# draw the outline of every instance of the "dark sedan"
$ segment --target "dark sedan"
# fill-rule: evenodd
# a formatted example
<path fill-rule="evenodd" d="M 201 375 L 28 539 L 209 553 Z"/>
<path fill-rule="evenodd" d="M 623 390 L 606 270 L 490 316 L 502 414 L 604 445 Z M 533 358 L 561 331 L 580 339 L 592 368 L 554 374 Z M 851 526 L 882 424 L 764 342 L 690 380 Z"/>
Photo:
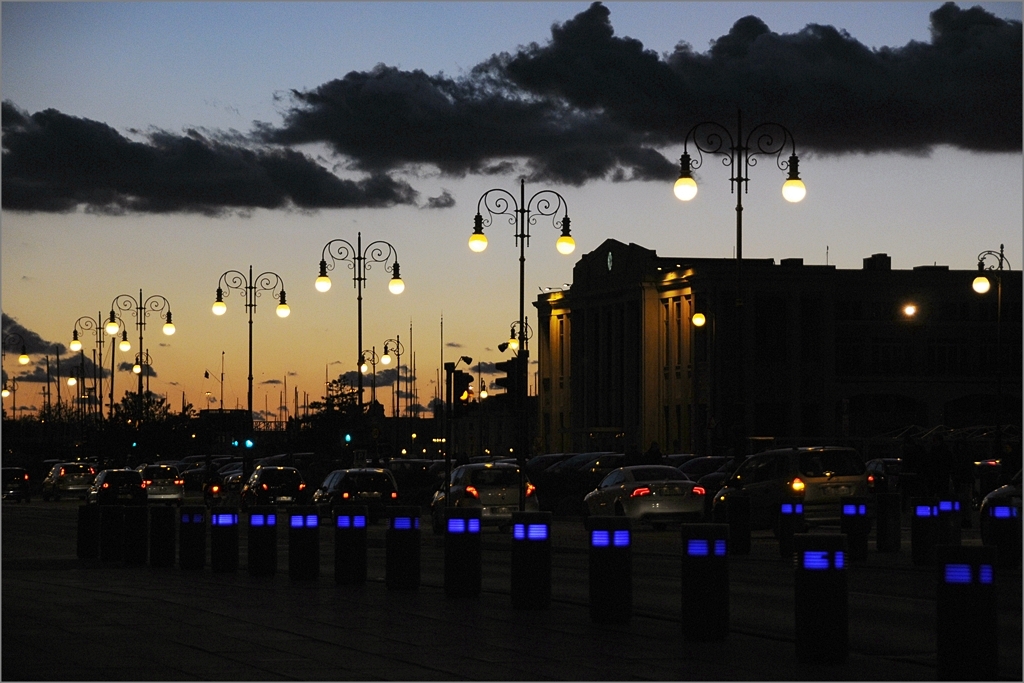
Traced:
<path fill-rule="evenodd" d="M 145 505 L 147 501 L 146 486 L 140 472 L 126 469 L 107 469 L 98 473 L 89 488 L 86 497 L 87 503 L 102 505 Z"/>
<path fill-rule="evenodd" d="M 293 467 L 279 467 L 261 466 L 255 470 L 249 479 L 242 488 L 240 496 L 242 508 L 258 505 L 270 505 L 286 503 L 293 504 L 305 504 L 308 499 L 306 485 L 297 469 Z"/>

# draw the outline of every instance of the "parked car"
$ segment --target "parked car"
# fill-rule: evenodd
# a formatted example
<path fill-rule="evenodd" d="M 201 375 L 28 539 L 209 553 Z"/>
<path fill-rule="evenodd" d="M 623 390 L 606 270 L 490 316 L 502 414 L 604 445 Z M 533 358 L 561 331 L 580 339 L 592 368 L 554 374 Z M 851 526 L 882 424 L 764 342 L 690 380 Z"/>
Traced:
<path fill-rule="evenodd" d="M 607 474 L 597 487 L 584 497 L 587 514 L 625 516 L 638 522 L 649 522 L 656 528 L 663 528 L 667 522 L 684 521 L 696 522 L 704 518 L 704 505 L 705 491 L 675 467 L 660 465 L 639 465 L 618 468 Z"/>
<path fill-rule="evenodd" d="M 105 469 L 96 475 L 87 491 L 86 502 L 90 504 L 105 505 L 145 505 L 147 501 L 146 485 L 139 471 L 126 469 Z"/>
<path fill-rule="evenodd" d="M 437 485 L 435 478 L 431 471 L 434 461 L 427 459 L 404 459 L 393 459 L 388 463 L 387 468 L 393 476 L 397 487 L 405 504 L 416 505 L 428 505 Z"/>
<path fill-rule="evenodd" d="M 990 509 L 996 506 L 1009 508 L 1009 514 L 1020 520 L 1022 512 L 1022 471 L 1020 469 L 1009 483 L 993 490 L 984 497 L 980 505 L 980 532 L 982 543 L 986 545 L 993 545 L 995 541 L 991 528 L 991 514 Z"/>
<path fill-rule="evenodd" d="M 163 502 L 180 505 L 184 498 L 185 481 L 180 476 L 176 467 L 164 464 L 156 464 L 154 465 L 146 465 L 138 468 L 146 488 L 148 502 Z"/>
<path fill-rule="evenodd" d="M 901 491 L 900 483 L 901 459 L 897 458 L 878 458 L 867 461 L 865 464 L 868 475 L 869 490 L 873 493 L 897 493 Z"/>
<path fill-rule="evenodd" d="M 203 490 L 204 502 L 208 507 L 218 505 L 239 505 L 242 479 L 243 473 L 239 470 L 233 470 L 227 474 L 211 480 L 204 484 Z"/>
<path fill-rule="evenodd" d="M 331 471 L 313 494 L 312 500 L 315 505 L 331 506 L 350 504 L 363 505 L 368 508 L 370 522 L 374 523 L 386 515 L 388 507 L 398 502 L 399 493 L 395 479 L 390 470 L 374 468 L 355 468 Z"/>
<path fill-rule="evenodd" d="M 42 488 L 43 501 L 58 500 L 62 497 L 73 496 L 81 498 L 85 497 L 96 474 L 96 469 L 92 464 L 77 462 L 62 462 L 54 465 L 43 481 Z"/>
<path fill-rule="evenodd" d="M 539 481 L 544 471 L 553 465 L 577 454 L 575 453 L 553 453 L 549 454 L 543 454 L 534 456 L 527 461 L 524 468 L 527 474 L 535 483 Z"/>
<path fill-rule="evenodd" d="M 261 466 L 255 470 L 242 487 L 240 494 L 240 503 L 243 508 L 258 505 L 269 505 L 285 503 L 302 504 L 308 501 L 306 485 L 297 469 L 292 467 Z"/>
<path fill-rule="evenodd" d="M 531 476 L 531 481 L 535 481 L 542 509 L 550 511 L 562 511 L 566 508 L 571 508 L 571 513 L 578 513 L 583 496 L 589 488 L 579 493 L 579 499 L 573 500 L 573 491 L 571 487 L 574 483 L 573 478 L 577 469 L 601 455 L 609 454 L 604 452 L 590 452 L 573 455 L 565 459 L 557 461 L 535 476 Z"/>
<path fill-rule="evenodd" d="M 558 507 L 557 512 L 579 514 L 584 511 L 583 498 L 591 491 L 598 486 L 607 474 L 625 464 L 626 456 L 622 453 L 602 453 L 589 460 L 568 474 L 567 484 L 568 494 L 563 506 Z"/>
<path fill-rule="evenodd" d="M 501 463 L 478 463 L 459 466 L 452 471 L 450 482 L 450 506 L 455 507 L 473 507 L 481 509 L 481 526 L 495 526 L 504 531 L 510 528 L 512 513 L 519 510 L 520 484 L 520 471 L 517 465 Z M 443 485 L 434 495 L 430 505 L 432 526 L 435 533 L 443 533 L 445 520 L 446 492 Z M 525 477 L 525 511 L 538 511 L 539 507 L 533 484 Z"/>
<path fill-rule="evenodd" d="M 835 447 L 803 447 L 765 451 L 746 458 L 715 496 L 713 507 L 715 519 L 726 519 L 729 502 L 734 496 L 744 496 L 749 499 L 751 529 L 776 528 L 780 505 L 785 496 L 802 496 L 805 522 L 810 525 L 839 522 L 843 498 L 850 496 L 869 496 L 868 477 L 864 461 L 855 449 Z"/>
<path fill-rule="evenodd" d="M 691 459 L 679 465 L 678 470 L 694 481 L 699 481 L 701 477 L 719 470 L 730 458 L 726 456 L 704 456 Z M 716 489 L 710 492 L 712 496 L 718 490 Z"/>
<path fill-rule="evenodd" d="M 707 492 L 705 504 L 706 517 L 712 515 L 712 506 L 716 493 L 721 490 L 726 481 L 730 478 L 742 460 L 731 456 L 708 456 L 711 457 L 717 457 L 722 459 L 722 463 L 716 470 L 695 478 L 698 484 Z"/>
<path fill-rule="evenodd" d="M 19 502 L 30 502 L 31 498 L 30 487 L 30 476 L 28 472 L 25 468 L 17 467 L 2 467 L 2 499 L 5 500 L 11 499 Z"/>

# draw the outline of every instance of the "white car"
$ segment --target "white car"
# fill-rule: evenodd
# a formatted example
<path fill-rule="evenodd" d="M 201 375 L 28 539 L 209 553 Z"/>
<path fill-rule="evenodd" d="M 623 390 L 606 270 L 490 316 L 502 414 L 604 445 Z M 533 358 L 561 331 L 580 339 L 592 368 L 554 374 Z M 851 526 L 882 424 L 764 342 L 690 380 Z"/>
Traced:
<path fill-rule="evenodd" d="M 650 522 L 657 528 L 663 528 L 666 523 L 684 521 L 698 522 L 704 517 L 706 491 L 675 467 L 658 465 L 637 465 L 617 468 L 605 476 L 596 489 L 585 495 L 584 504 L 589 515 L 609 515 L 626 516 L 638 522 Z"/>
<path fill-rule="evenodd" d="M 519 510 L 520 472 L 517 465 L 504 463 L 476 463 L 456 467 L 452 472 L 450 482 L 451 507 L 473 507 L 481 509 L 481 525 L 497 526 L 501 531 L 510 528 L 512 513 Z M 434 533 L 442 533 L 444 528 L 445 502 L 445 488 L 443 484 L 434 495 L 430 508 Z M 525 483 L 525 511 L 540 511 L 534 485 L 523 475 Z"/>

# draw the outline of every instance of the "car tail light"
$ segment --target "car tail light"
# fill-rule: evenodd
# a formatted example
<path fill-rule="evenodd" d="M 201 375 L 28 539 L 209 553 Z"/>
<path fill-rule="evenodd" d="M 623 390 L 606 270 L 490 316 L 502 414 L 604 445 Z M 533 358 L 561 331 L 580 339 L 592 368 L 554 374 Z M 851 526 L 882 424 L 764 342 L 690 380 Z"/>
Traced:
<path fill-rule="evenodd" d="M 211 488 L 211 493 L 215 494 L 219 492 L 220 488 L 218 485 L 212 485 Z"/>
<path fill-rule="evenodd" d="M 342 494 L 342 498 L 344 499 L 348 499 L 350 497 L 350 493 L 348 492 L 343 492 Z"/>
<path fill-rule="evenodd" d="M 184 483 L 185 483 L 183 479 L 175 479 L 174 482 L 175 485 L 184 485 Z"/>
<path fill-rule="evenodd" d="M 391 494 L 391 498 L 394 499 L 392 500 L 397 499 L 398 495 L 396 491 L 392 491 Z"/>
<path fill-rule="evenodd" d="M 143 480 L 143 486 L 151 485 L 152 484 L 152 480 Z"/>
<path fill-rule="evenodd" d="M 531 483 L 527 482 L 525 496 L 528 497 L 533 494 L 536 489 L 536 487 Z"/>
<path fill-rule="evenodd" d="M 703 487 L 699 486 L 694 486 L 691 492 L 695 495 L 702 495 L 700 496 L 706 495 L 706 491 Z"/>
<path fill-rule="evenodd" d="M 90 467 L 89 470 L 89 474 L 94 475 L 95 473 L 95 472 L 94 468 Z M 62 469 L 62 473 L 63 475 L 63 471 Z"/>
<path fill-rule="evenodd" d="M 867 478 L 867 479 L 869 486 L 874 485 L 875 481 L 875 479 L 874 475 L 869 474 Z"/>
<path fill-rule="evenodd" d="M 651 494 L 650 488 L 646 487 L 639 487 L 634 489 L 630 495 L 631 498 L 638 497 L 646 496 Z"/>
<path fill-rule="evenodd" d="M 102 484 L 102 488 L 109 488 L 109 483 L 105 482 Z"/>
<path fill-rule="evenodd" d="M 27 481 L 29 480 L 29 475 L 27 472 L 24 476 L 24 480 Z"/>
<path fill-rule="evenodd" d="M 465 486 L 465 495 L 472 498 L 479 499 L 479 493 L 477 489 L 471 485 Z"/>
<path fill-rule="evenodd" d="M 146 488 L 148 483 L 150 483 L 151 482 L 143 481 L 141 483 L 141 488 L 144 489 Z"/>
<path fill-rule="evenodd" d="M 61 477 L 65 476 L 65 469 L 63 468 L 61 468 L 59 477 L 60 475 Z"/>
<path fill-rule="evenodd" d="M 266 491 L 267 489 L 268 491 L 268 485 L 264 483 L 263 485 L 262 483 L 262 489 Z"/>
<path fill-rule="evenodd" d="M 790 487 L 793 492 L 800 494 L 804 493 L 805 489 L 805 484 L 799 477 L 795 477 L 790 483 Z"/>

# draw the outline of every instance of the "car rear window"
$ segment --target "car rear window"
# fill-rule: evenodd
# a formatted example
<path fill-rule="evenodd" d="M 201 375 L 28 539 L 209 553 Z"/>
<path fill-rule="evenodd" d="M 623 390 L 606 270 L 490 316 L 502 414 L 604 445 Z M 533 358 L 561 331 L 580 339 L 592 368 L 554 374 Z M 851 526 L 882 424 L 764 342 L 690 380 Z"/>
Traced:
<path fill-rule="evenodd" d="M 340 483 L 341 487 L 347 490 L 372 491 L 383 491 L 392 490 L 393 487 L 389 478 L 384 473 L 365 473 L 351 474 L 351 473 L 344 476 Z"/>
<path fill-rule="evenodd" d="M 90 474 L 94 472 L 92 466 L 78 463 L 69 463 L 62 465 L 65 474 Z"/>
<path fill-rule="evenodd" d="M 172 479 L 177 475 L 177 470 L 169 466 L 162 465 L 158 466 L 147 466 L 142 471 L 143 478 L 149 480 L 168 479 Z"/>
<path fill-rule="evenodd" d="M 851 450 L 840 450 L 838 451 L 816 451 L 801 453 L 799 457 L 799 468 L 801 473 L 809 477 L 834 476 L 850 476 L 865 473 L 865 465 L 856 452 Z"/>
<path fill-rule="evenodd" d="M 477 486 L 518 486 L 519 482 L 519 474 L 518 469 L 508 468 L 484 468 L 476 470 L 470 472 L 470 483 Z"/>
<path fill-rule="evenodd" d="M 648 468 L 639 468 L 631 470 L 633 478 L 637 481 L 687 480 L 689 478 L 677 469 L 669 467 L 650 467 Z"/>
<path fill-rule="evenodd" d="M 277 470 L 279 469 L 270 469 L 262 472 L 260 476 L 260 481 L 269 485 L 293 484 L 297 484 L 302 480 L 297 470 L 291 469 Z"/>
<path fill-rule="evenodd" d="M 133 471 L 110 471 L 105 475 L 104 482 L 112 484 L 129 484 L 133 483 L 137 484 L 141 484 L 142 478 L 140 473 Z"/>

